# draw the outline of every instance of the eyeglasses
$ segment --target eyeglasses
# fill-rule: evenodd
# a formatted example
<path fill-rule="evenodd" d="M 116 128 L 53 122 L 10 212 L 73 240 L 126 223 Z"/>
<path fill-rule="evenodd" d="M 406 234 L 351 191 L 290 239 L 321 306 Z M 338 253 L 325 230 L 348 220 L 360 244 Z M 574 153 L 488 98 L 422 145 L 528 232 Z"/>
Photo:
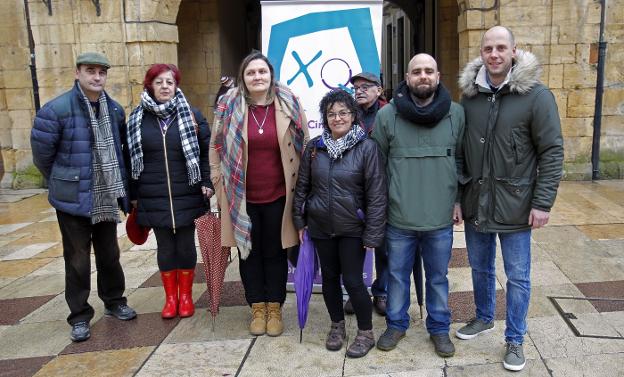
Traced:
<path fill-rule="evenodd" d="M 369 84 L 364 84 L 360 86 L 355 86 L 354 84 L 353 88 L 355 92 L 362 91 L 366 91 L 371 88 L 374 87 L 378 86 L 377 85 Z"/>
<path fill-rule="evenodd" d="M 329 119 L 333 119 L 337 116 L 341 119 L 345 119 L 353 112 L 345 111 L 341 111 L 337 113 L 327 113 L 327 118 Z"/>

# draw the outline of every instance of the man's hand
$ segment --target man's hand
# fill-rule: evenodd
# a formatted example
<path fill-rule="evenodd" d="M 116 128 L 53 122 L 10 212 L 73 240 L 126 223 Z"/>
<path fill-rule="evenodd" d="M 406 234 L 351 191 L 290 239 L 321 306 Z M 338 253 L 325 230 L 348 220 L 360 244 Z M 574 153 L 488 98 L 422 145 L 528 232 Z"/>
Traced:
<path fill-rule="evenodd" d="M 540 228 L 544 226 L 548 223 L 550 213 L 545 211 L 543 211 L 533 208 L 530 212 L 528 220 L 528 224 L 532 226 L 532 229 L 536 229 Z"/>
<path fill-rule="evenodd" d="M 454 204 L 453 215 L 453 219 L 454 225 L 461 225 L 463 222 L 462 210 L 461 209 L 460 203 L 456 203 Z"/>
<path fill-rule="evenodd" d="M 131 200 L 131 202 L 130 202 L 133 208 L 137 208 L 138 202 L 137 200 Z"/>
<path fill-rule="evenodd" d="M 214 194 L 214 190 L 205 186 L 203 186 L 201 187 L 202 191 L 203 196 L 204 194 L 205 199 L 210 199 L 210 197 Z"/>

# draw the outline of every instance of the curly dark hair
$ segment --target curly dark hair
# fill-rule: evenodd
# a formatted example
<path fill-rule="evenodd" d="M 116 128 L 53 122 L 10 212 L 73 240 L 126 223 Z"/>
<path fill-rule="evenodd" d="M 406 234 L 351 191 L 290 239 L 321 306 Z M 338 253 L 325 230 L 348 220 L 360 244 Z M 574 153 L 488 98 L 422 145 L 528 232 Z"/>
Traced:
<path fill-rule="evenodd" d="M 335 89 L 325 94 L 319 104 L 319 110 L 321 117 L 323 128 L 329 130 L 327 115 L 328 110 L 336 103 L 343 104 L 353 115 L 353 124 L 360 124 L 360 115 L 357 103 L 353 96 L 349 93 L 341 89 Z"/>

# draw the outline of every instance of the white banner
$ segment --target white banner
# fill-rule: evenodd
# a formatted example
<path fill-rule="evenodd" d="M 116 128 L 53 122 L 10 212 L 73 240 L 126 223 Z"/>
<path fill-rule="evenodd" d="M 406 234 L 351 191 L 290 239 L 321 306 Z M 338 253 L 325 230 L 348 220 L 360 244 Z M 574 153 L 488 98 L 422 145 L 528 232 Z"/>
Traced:
<path fill-rule="evenodd" d="M 349 79 L 354 75 L 364 71 L 380 75 L 381 32 L 382 22 L 382 1 L 335 1 L 262 1 L 262 50 L 274 66 L 276 79 L 289 86 L 301 100 L 306 113 L 311 136 L 320 134 L 322 127 L 318 107 L 321 98 L 331 89 L 340 88 L 353 92 Z"/>

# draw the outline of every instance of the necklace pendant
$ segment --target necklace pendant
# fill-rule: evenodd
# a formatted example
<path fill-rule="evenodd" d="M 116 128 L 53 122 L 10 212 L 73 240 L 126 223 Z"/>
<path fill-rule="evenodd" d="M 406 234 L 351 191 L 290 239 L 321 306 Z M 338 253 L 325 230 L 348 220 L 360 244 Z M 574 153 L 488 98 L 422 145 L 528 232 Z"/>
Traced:
<path fill-rule="evenodd" d="M 258 130 L 259 134 L 263 134 L 264 130 L 262 129 L 260 129 Z"/>

